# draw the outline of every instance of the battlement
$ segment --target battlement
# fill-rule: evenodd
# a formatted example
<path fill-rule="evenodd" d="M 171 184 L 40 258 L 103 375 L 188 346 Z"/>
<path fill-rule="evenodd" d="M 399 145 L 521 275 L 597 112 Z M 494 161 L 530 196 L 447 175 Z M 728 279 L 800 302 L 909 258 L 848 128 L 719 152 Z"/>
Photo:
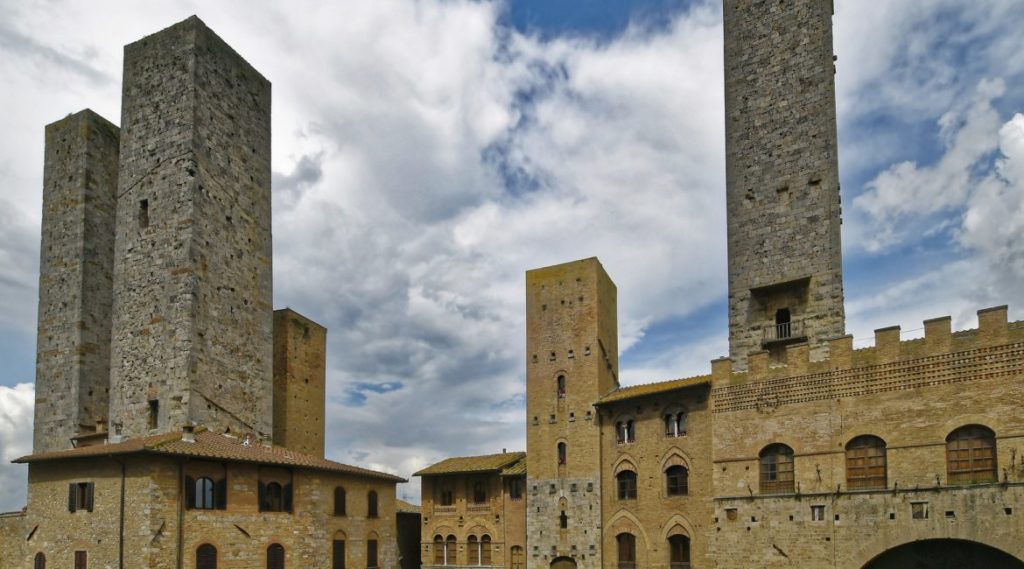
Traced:
<path fill-rule="evenodd" d="M 979 328 L 952 332 L 949 316 L 924 321 L 925 338 L 900 340 L 900 326 L 876 329 L 874 346 L 854 350 L 852 335 L 846 335 L 829 340 L 827 358 L 811 362 L 807 343 L 786 346 L 784 362 L 773 362 L 767 351 L 750 354 L 747 371 L 734 372 L 728 357 L 712 361 L 712 381 L 716 412 L 737 410 L 768 404 L 775 406 L 793 402 L 858 395 L 876 392 L 1024 373 L 1024 321 L 1008 322 L 1006 305 L 978 310 Z"/>

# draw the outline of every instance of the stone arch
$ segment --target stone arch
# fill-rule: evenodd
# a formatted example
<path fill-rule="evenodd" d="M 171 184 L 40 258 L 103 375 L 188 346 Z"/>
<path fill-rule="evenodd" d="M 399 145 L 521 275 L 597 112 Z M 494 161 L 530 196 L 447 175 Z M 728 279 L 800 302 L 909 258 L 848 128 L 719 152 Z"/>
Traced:
<path fill-rule="evenodd" d="M 630 470 L 639 473 L 636 460 L 628 454 L 623 453 L 613 464 L 612 471 L 613 475 L 616 475 L 625 470 Z"/>
<path fill-rule="evenodd" d="M 626 510 L 619 510 L 610 519 L 607 525 L 608 531 L 607 535 L 613 540 L 616 540 L 618 535 L 622 533 L 630 533 L 636 537 L 636 563 L 638 567 L 644 567 L 649 566 L 650 542 L 643 526 L 634 514 Z"/>
<path fill-rule="evenodd" d="M 989 415 L 975 414 L 962 414 L 952 416 L 942 423 L 941 431 L 936 433 L 936 441 L 945 442 L 947 436 L 960 427 L 971 425 L 976 425 L 983 426 L 993 431 L 998 439 L 1001 432 L 1006 433 L 1006 428 L 1003 420 L 995 414 Z"/>
<path fill-rule="evenodd" d="M 980 540 L 978 535 L 965 536 L 957 525 L 951 525 L 950 535 L 938 536 L 904 536 L 894 539 L 884 533 L 864 543 L 852 558 L 851 567 L 867 569 L 885 569 L 885 567 L 876 565 L 877 561 L 882 560 L 884 555 L 917 544 L 930 547 L 937 552 L 942 544 L 952 543 L 961 550 L 966 545 L 972 545 L 988 550 L 992 550 L 1002 553 L 1015 561 L 1018 565 L 1011 565 L 1005 569 L 1024 569 L 1024 544 L 1015 536 L 994 535 L 990 534 Z M 947 569 L 939 565 L 938 569 Z M 958 565 L 951 565 L 950 569 Z"/>
<path fill-rule="evenodd" d="M 672 516 L 663 524 L 663 528 L 660 541 L 665 542 L 670 537 L 674 535 L 684 535 L 692 540 L 697 534 L 691 522 L 682 515 L 677 513 Z"/>
<path fill-rule="evenodd" d="M 673 446 L 666 451 L 660 465 L 660 472 L 664 473 L 670 466 L 684 466 L 688 470 L 692 470 L 691 466 L 692 461 L 686 453 L 677 447 Z"/>
<path fill-rule="evenodd" d="M 550 569 L 576 569 L 577 565 L 575 560 L 571 557 L 561 556 L 553 559 L 550 564 Z"/>
<path fill-rule="evenodd" d="M 333 537 L 334 540 L 346 540 L 347 538 L 346 534 L 343 529 L 339 529 L 334 532 Z"/>

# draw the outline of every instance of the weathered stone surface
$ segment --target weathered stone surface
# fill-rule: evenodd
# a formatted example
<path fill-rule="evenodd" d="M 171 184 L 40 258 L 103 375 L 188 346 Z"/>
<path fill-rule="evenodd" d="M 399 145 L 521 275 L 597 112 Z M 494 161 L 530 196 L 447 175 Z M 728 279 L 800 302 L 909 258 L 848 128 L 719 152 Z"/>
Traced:
<path fill-rule="evenodd" d="M 273 436 L 274 444 L 316 456 L 324 457 L 326 357 L 326 328 L 299 314 L 290 309 L 281 309 L 274 312 L 274 343 Z"/>

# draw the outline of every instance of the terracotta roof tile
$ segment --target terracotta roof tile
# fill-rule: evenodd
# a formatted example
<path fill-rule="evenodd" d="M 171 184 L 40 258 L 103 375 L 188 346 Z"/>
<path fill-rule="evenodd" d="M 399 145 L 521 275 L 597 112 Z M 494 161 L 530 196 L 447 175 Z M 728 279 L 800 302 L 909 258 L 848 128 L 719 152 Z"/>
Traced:
<path fill-rule="evenodd" d="M 212 433 L 203 429 L 197 429 L 194 436 L 195 442 L 183 441 L 181 432 L 171 432 L 153 436 L 132 438 L 119 443 L 96 445 L 24 456 L 13 461 L 17 463 L 32 463 L 65 459 L 132 454 L 154 454 L 192 457 L 239 462 L 306 468 L 402 482 L 407 480 L 394 475 L 336 462 L 279 447 L 268 447 L 259 442 L 247 443 L 236 437 Z"/>
<path fill-rule="evenodd" d="M 411 503 L 400 499 L 396 499 L 396 508 L 397 512 L 402 513 L 421 513 L 421 507 L 417 505 Z"/>
<path fill-rule="evenodd" d="M 446 474 L 499 471 L 526 457 L 526 452 L 513 452 L 488 455 L 464 457 L 452 457 L 425 468 L 413 474 L 415 476 Z"/>
<path fill-rule="evenodd" d="M 527 471 L 527 459 L 525 455 L 522 459 L 503 468 L 501 472 L 501 476 L 511 476 L 526 475 Z"/>
<path fill-rule="evenodd" d="M 601 405 L 638 397 L 663 393 L 689 387 L 701 385 L 709 385 L 711 381 L 711 375 L 694 377 L 623 387 L 610 392 L 599 399 L 594 405 Z"/>

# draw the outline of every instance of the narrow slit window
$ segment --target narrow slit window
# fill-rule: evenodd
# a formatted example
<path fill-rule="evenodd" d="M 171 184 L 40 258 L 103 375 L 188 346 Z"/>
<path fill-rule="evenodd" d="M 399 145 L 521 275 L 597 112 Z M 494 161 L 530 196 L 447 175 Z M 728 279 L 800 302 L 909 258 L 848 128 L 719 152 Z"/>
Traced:
<path fill-rule="evenodd" d="M 159 414 L 159 400 L 150 400 L 148 403 L 148 429 L 154 429 L 158 428 Z"/>
<path fill-rule="evenodd" d="M 138 220 L 138 224 L 140 229 L 146 229 L 149 225 L 149 204 L 148 199 L 144 199 L 139 202 Z"/>

